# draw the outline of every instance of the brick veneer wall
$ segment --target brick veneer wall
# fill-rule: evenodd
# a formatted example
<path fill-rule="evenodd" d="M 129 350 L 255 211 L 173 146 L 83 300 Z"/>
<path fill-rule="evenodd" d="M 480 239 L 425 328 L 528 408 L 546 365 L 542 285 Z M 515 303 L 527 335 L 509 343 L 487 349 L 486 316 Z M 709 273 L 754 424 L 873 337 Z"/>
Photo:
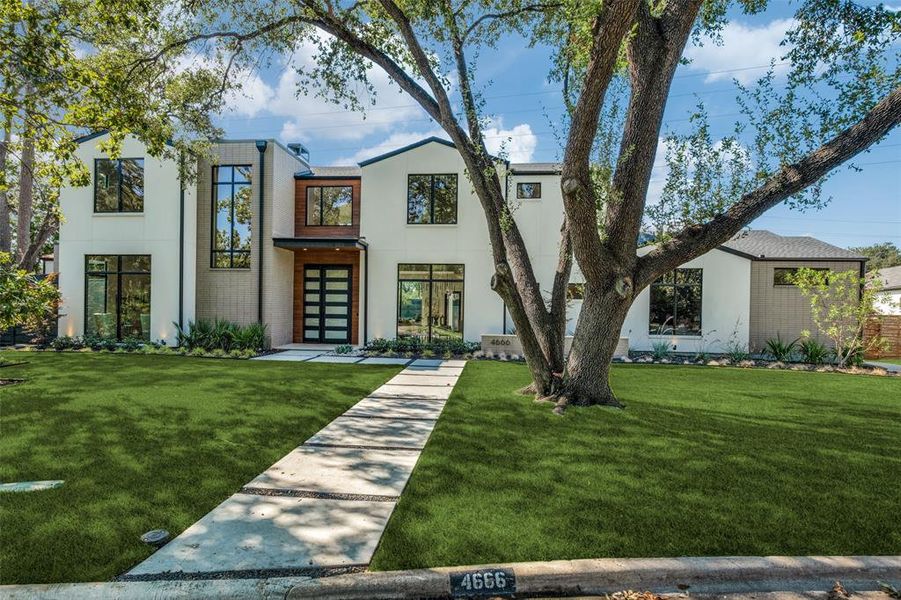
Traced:
<path fill-rule="evenodd" d="M 751 263 L 751 292 L 749 334 L 749 345 L 752 352 L 763 350 L 767 340 L 778 335 L 785 341 L 790 341 L 800 336 L 802 330 L 809 330 L 816 336 L 816 327 L 811 318 L 810 302 L 795 286 L 773 286 L 774 268 L 796 268 L 800 267 L 827 268 L 833 271 L 853 270 L 858 273 L 861 263 L 854 261 L 774 261 L 758 260 Z M 818 337 L 822 343 L 828 342 L 825 338 Z"/>

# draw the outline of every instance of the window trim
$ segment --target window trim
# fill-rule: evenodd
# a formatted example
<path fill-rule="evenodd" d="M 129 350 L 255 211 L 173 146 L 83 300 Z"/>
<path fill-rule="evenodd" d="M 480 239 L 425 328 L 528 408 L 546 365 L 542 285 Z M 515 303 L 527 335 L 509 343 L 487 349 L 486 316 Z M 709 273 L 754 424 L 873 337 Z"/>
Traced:
<path fill-rule="evenodd" d="M 519 200 L 538 200 L 542 198 L 542 186 L 541 182 L 524 181 L 526 182 L 516 182 L 516 198 Z M 538 196 L 527 197 L 521 194 L 521 186 L 528 185 L 537 186 Z"/>
<path fill-rule="evenodd" d="M 243 270 L 247 271 L 251 269 L 251 259 L 254 239 L 253 228 L 253 218 L 250 224 L 251 250 L 236 250 L 231 247 L 235 221 L 235 209 L 234 194 L 232 194 L 232 201 L 230 205 L 230 221 L 229 250 L 216 250 L 215 245 L 215 238 L 217 230 L 217 225 L 216 221 L 218 212 L 216 198 L 217 189 L 221 185 L 230 185 L 233 191 L 236 184 L 233 170 L 230 182 L 216 182 L 216 169 L 224 167 L 237 168 L 242 167 L 250 170 L 250 179 L 249 184 L 252 197 L 253 193 L 253 183 L 254 173 L 252 164 L 234 163 L 236 164 L 226 164 L 212 165 L 210 172 L 211 178 L 211 189 L 210 204 L 211 212 L 210 235 L 210 268 L 220 270 Z M 247 255 L 248 259 L 248 266 L 234 266 L 234 254 Z M 224 254 L 229 256 L 229 266 L 217 266 L 215 259 L 218 254 Z M 251 199 L 251 215 L 253 215 L 253 208 Z M 245 182 L 236 182 L 243 185 Z"/>
<path fill-rule="evenodd" d="M 460 297 L 460 339 L 464 341 L 465 321 L 465 274 L 466 268 L 464 263 L 417 263 L 405 262 L 396 264 L 396 307 L 395 330 L 395 339 L 401 339 L 399 333 L 399 325 L 401 309 L 401 295 L 400 290 L 401 282 L 413 282 L 428 283 L 428 304 L 431 311 L 433 295 L 433 288 L 432 283 L 451 282 L 461 284 Z M 443 278 L 434 279 L 433 272 L 435 264 L 448 264 L 462 267 L 462 274 L 459 279 Z M 410 277 L 402 278 L 400 272 L 401 265 L 416 265 L 429 267 L 427 278 L 420 278 Z M 433 343 L 431 318 L 429 319 L 426 343 Z"/>
<path fill-rule="evenodd" d="M 152 254 L 84 254 L 84 292 L 83 315 L 83 333 L 87 336 L 88 322 L 88 276 L 101 276 L 108 280 L 110 276 L 114 276 L 117 281 L 116 299 L 115 303 L 116 313 L 116 341 L 122 341 L 122 321 L 121 316 L 122 294 L 121 276 L 126 275 L 147 275 L 150 279 L 150 287 L 148 291 L 148 306 L 152 309 L 152 284 L 153 280 L 152 273 L 153 265 Z M 101 271 L 88 269 L 90 256 L 116 257 L 116 271 Z M 150 263 L 150 269 L 146 271 L 123 271 L 123 259 L 128 257 L 147 257 Z M 108 300 L 104 294 L 104 310 L 108 309 Z M 148 341 L 151 334 L 148 330 Z"/>
<path fill-rule="evenodd" d="M 704 271 L 703 267 L 678 267 L 664 274 L 673 273 L 673 283 L 659 283 L 660 277 L 648 286 L 648 336 L 651 338 L 670 338 L 674 337 L 685 338 L 703 338 L 703 293 Z M 677 296 L 676 289 L 680 287 L 695 287 L 700 289 L 699 324 L 698 333 L 675 333 L 675 321 L 678 317 L 676 300 Z M 672 307 L 674 325 L 673 323 L 673 333 L 658 333 L 651 330 L 651 316 L 653 296 L 651 290 L 655 287 L 672 287 L 674 290 L 674 303 Z M 696 270 L 701 272 L 701 283 L 676 283 L 676 272 L 682 270 Z"/>
<path fill-rule="evenodd" d="M 459 178 L 457 173 L 408 173 L 407 178 L 407 188 L 406 219 L 407 225 L 457 225 L 459 213 Z M 434 223 L 435 207 L 435 178 L 440 176 L 454 177 L 455 196 L 454 203 L 454 214 L 452 222 Z M 410 221 L 410 181 L 412 177 L 430 177 L 429 208 L 429 222 L 416 222 Z M 414 263 L 404 263 L 407 264 L 416 264 Z"/>
<path fill-rule="evenodd" d="M 310 227 L 353 227 L 354 223 L 353 218 L 354 197 L 352 185 L 308 185 L 305 189 L 306 194 L 304 199 L 305 207 L 305 226 Z M 323 202 L 323 190 L 327 188 L 336 188 L 341 189 L 346 188 L 350 190 L 351 208 L 351 216 L 350 223 L 346 224 L 326 224 L 322 222 L 324 217 Z M 310 216 L 308 200 L 309 196 L 310 189 L 319 189 L 319 223 L 310 223 Z"/>
<path fill-rule="evenodd" d="M 95 215 L 120 214 L 144 214 L 144 196 L 142 196 L 141 210 L 123 210 L 122 191 L 122 161 L 128 160 L 135 161 L 142 160 L 142 168 L 141 166 L 143 184 L 146 184 L 144 161 L 145 157 L 121 157 L 117 159 L 104 158 L 94 157 L 94 164 L 93 190 L 93 212 Z M 99 179 L 99 174 L 98 163 L 102 161 L 117 162 L 118 185 L 117 192 L 117 210 L 98 210 L 97 201 L 97 186 Z"/>

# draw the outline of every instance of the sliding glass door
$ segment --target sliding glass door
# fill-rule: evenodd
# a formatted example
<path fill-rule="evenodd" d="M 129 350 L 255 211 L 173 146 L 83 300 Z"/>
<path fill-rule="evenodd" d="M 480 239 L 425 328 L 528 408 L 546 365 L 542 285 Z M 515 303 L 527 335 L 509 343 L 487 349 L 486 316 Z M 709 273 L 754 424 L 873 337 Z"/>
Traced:
<path fill-rule="evenodd" d="M 140 338 L 150 340 L 150 255 L 87 255 L 86 259 L 85 276 L 85 334 L 110 339 Z"/>
<path fill-rule="evenodd" d="M 438 339 L 461 339 L 463 335 L 463 292 L 464 266 L 444 264 L 401 264 L 398 268 L 398 291 L 397 338 L 414 337 L 427 341 Z"/>

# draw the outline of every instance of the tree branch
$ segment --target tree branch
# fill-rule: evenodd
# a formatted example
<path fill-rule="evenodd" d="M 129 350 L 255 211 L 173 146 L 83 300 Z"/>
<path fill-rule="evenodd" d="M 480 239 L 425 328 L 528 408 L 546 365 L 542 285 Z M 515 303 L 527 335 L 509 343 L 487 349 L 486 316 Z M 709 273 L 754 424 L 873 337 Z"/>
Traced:
<path fill-rule="evenodd" d="M 473 31 L 485 21 L 498 19 L 499 20 L 521 15 L 530 12 L 540 13 L 550 9 L 563 7 L 563 3 L 555 3 L 541 4 L 528 5 L 507 11 L 494 13 L 487 13 L 481 16 L 472 23 L 463 33 L 461 38 L 464 42 L 470 36 Z"/>
<path fill-rule="evenodd" d="M 728 241 L 750 222 L 785 199 L 811 185 L 831 171 L 877 142 L 901 122 L 901 87 L 897 87 L 879 102 L 858 122 L 845 130 L 796 163 L 784 166 L 756 189 L 746 194 L 726 211 L 705 224 L 691 225 L 684 228 L 673 237 L 639 259 L 636 271 L 636 290 L 643 288 L 662 274 L 675 268 L 694 257 L 705 253 Z"/>

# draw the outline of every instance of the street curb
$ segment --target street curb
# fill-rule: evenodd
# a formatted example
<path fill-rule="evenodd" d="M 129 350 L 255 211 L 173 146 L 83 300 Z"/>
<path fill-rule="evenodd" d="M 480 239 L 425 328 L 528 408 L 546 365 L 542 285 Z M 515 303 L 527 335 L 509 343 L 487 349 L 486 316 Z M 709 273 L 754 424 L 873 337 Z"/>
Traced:
<path fill-rule="evenodd" d="M 850 590 L 878 590 L 880 581 L 897 585 L 901 579 L 901 557 L 734 557 L 603 559 L 540 562 L 427 569 L 407 571 L 365 573 L 310 580 L 294 586 L 286 596 L 290 600 L 313 598 L 324 600 L 388 600 L 467 597 L 459 588 L 452 590 L 452 575 L 458 580 L 467 573 L 507 572 L 501 580 L 508 584 L 503 591 L 493 583 L 490 591 L 482 584 L 481 596 L 532 597 L 602 595 L 624 590 L 648 590 L 658 594 L 688 592 L 692 594 L 722 594 L 777 591 L 786 592 L 828 591 L 837 579 Z"/>
<path fill-rule="evenodd" d="M 648 591 L 669 596 L 670 600 L 828 600 L 826 593 L 837 579 L 852 593 L 851 600 L 890 600 L 889 596 L 877 591 L 881 581 L 901 588 L 901 556 L 838 557 L 736 557 L 595 559 L 452 567 L 403 571 L 361 573 L 318 578 L 302 577 L 277 577 L 262 579 L 166 580 L 151 581 L 13 585 L 0 586 L 0 598 L 11 600 L 61 599 L 70 600 L 152 599 L 157 600 L 219 600 L 245 598 L 264 600 L 314 598 L 324 600 L 386 600 L 441 599 L 458 597 L 539 598 L 605 595 L 624 590 Z M 458 581 L 467 574 L 500 572 L 505 572 L 505 589 L 480 590 L 482 594 L 452 595 L 451 575 Z"/>

